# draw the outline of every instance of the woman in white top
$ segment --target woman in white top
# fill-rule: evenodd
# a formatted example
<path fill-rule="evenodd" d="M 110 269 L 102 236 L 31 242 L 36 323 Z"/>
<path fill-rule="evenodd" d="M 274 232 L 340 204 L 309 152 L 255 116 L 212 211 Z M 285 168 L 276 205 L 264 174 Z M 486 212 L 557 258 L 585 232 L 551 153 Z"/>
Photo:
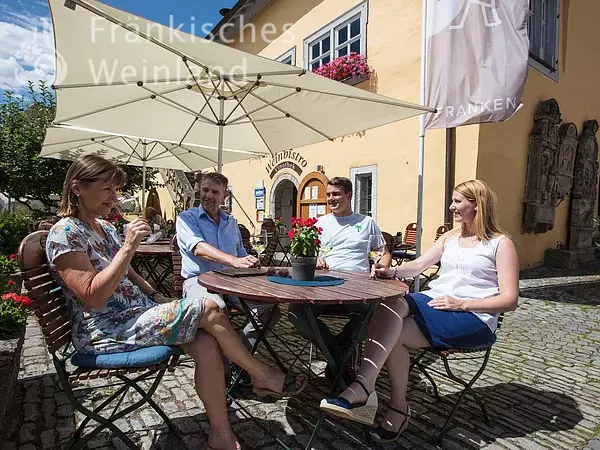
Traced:
<path fill-rule="evenodd" d="M 384 278 L 416 276 L 441 260 L 441 273 L 438 279 L 430 283 L 430 290 L 406 296 L 397 300 L 381 303 L 373 317 L 362 363 L 356 381 L 337 398 L 327 398 L 321 401 L 321 408 L 333 414 L 367 424 L 372 424 L 377 410 L 376 380 L 385 362 L 391 381 L 391 401 L 381 423 L 369 433 L 375 442 L 392 442 L 407 428 L 410 412 L 406 394 L 410 361 L 409 349 L 432 348 L 482 348 L 494 343 L 498 314 L 516 309 L 518 296 L 518 256 L 513 242 L 498 226 L 496 218 L 496 195 L 483 180 L 469 180 L 455 187 L 450 208 L 454 214 L 454 221 L 461 226 L 442 235 L 431 249 L 415 260 L 394 268 L 376 266 L 373 271 L 375 276 Z"/>

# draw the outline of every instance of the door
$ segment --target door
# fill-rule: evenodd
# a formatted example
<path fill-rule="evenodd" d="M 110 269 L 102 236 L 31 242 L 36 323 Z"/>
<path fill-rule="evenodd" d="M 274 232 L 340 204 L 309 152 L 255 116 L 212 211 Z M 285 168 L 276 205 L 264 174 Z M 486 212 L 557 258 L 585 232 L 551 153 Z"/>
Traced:
<path fill-rule="evenodd" d="M 325 175 L 320 172 L 312 172 L 307 174 L 300 184 L 298 191 L 297 210 L 299 217 L 306 219 L 310 217 L 318 217 L 326 214 L 330 212 L 329 206 L 327 204 L 326 191 L 328 179 Z"/>
<path fill-rule="evenodd" d="M 297 198 L 297 189 L 293 182 L 289 180 L 283 180 L 277 187 L 274 192 L 275 198 L 275 212 L 274 217 L 283 219 L 285 225 L 288 230 L 291 228 L 291 219 L 296 216 Z"/>

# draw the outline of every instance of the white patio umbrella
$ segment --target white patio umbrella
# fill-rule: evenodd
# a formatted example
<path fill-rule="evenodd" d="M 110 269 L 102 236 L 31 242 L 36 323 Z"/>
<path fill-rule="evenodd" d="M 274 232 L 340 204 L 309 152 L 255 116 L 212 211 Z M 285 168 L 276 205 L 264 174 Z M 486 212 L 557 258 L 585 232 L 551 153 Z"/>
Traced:
<path fill-rule="evenodd" d="M 207 152 L 210 158 L 216 158 L 218 172 L 231 154 L 242 151 L 272 155 L 279 151 L 295 148 L 376 127 L 433 110 L 352 87 L 300 69 L 190 35 L 116 9 L 97 1 L 81 0 L 49 0 L 56 44 L 57 68 L 55 86 L 57 101 L 55 124 L 96 131 L 100 134 L 118 134 L 148 143 L 158 141 L 195 152 Z"/>
<path fill-rule="evenodd" d="M 145 205 L 146 175 L 146 167 L 171 169 L 187 171 L 199 170 L 218 166 L 218 149 L 174 144 L 166 142 L 148 140 L 119 135 L 115 135 L 65 126 L 52 126 L 47 128 L 45 139 L 39 156 L 67 160 L 74 160 L 80 156 L 87 154 L 95 154 L 120 165 L 132 165 L 142 167 L 142 205 Z M 243 151 L 223 150 L 222 162 L 227 163 L 265 155 L 264 153 Z"/>

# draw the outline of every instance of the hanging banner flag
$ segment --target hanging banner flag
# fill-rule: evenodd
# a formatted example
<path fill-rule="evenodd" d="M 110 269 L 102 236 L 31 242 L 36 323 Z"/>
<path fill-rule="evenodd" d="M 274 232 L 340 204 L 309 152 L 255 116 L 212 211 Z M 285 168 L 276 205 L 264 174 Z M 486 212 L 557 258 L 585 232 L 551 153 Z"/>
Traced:
<path fill-rule="evenodd" d="M 526 80 L 528 65 L 529 41 L 527 32 L 528 0 L 427 0 L 427 80 L 426 105 L 437 108 L 437 113 L 427 115 L 426 129 L 449 128 L 473 123 L 505 121 L 519 108 Z"/>

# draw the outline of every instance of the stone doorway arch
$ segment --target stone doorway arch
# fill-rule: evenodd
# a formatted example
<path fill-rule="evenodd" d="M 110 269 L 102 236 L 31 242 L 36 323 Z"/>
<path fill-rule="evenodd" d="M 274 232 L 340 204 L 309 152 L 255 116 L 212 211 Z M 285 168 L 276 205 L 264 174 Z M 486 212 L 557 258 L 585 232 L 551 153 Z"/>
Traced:
<path fill-rule="evenodd" d="M 289 174 L 283 174 L 278 176 L 272 186 L 272 191 L 270 196 L 269 211 L 275 219 L 281 217 L 283 217 L 284 222 L 288 231 L 291 227 L 291 218 L 297 215 L 296 206 L 299 182 L 297 178 Z"/>

